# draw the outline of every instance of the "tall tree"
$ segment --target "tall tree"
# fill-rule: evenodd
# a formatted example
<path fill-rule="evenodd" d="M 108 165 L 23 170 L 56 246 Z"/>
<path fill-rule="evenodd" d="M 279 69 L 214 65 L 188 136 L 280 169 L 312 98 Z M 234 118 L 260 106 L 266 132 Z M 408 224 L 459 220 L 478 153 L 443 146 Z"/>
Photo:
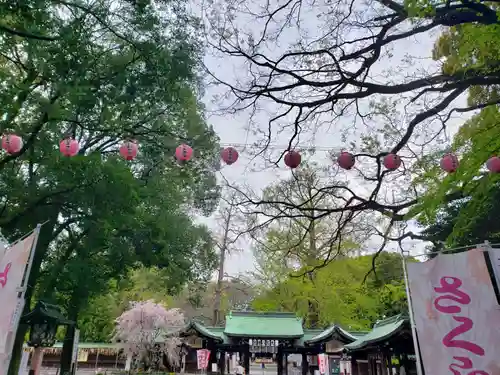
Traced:
<path fill-rule="evenodd" d="M 310 300 L 314 301 L 317 306 L 316 327 L 323 327 L 335 323 L 351 329 L 368 329 L 381 317 L 407 312 L 406 295 L 404 286 L 401 257 L 399 254 L 382 252 L 377 261 L 377 275 L 371 274 L 364 283 L 364 278 L 372 266 L 372 259 L 370 255 L 358 257 L 348 257 L 334 261 L 316 271 L 314 282 L 300 274 L 291 274 L 270 284 L 264 285 L 252 304 L 253 308 L 260 311 L 292 311 L 305 318 L 306 325 L 311 326 L 310 316 Z"/>
<path fill-rule="evenodd" d="M 227 196 L 223 196 L 217 212 L 217 216 L 218 227 L 215 236 L 215 241 L 219 255 L 218 264 L 218 269 L 216 285 L 214 296 L 212 325 L 216 326 L 221 324 L 224 316 L 222 313 L 222 301 L 224 289 L 227 287 L 225 281 L 227 277 L 225 265 L 227 257 L 233 252 L 238 251 L 238 244 L 241 239 L 243 231 L 243 219 L 238 207 L 235 206 L 236 198 L 235 192 L 231 191 Z"/>
<path fill-rule="evenodd" d="M 35 284 L 39 295 L 60 300 L 74 319 L 88 298 L 106 289 L 110 278 L 121 278 L 136 262 L 179 270 L 179 283 L 196 276 L 195 265 L 207 275 L 213 253 L 207 231 L 193 225 L 187 211 L 197 207 L 207 214 L 216 206 L 218 192 L 213 171 L 208 162 L 218 153 L 217 138 L 204 120 L 198 94 L 200 83 L 198 68 L 201 50 L 194 20 L 189 16 L 184 3 L 157 2 L 154 6 L 147 1 L 139 3 L 122 0 L 97 2 L 31 1 L 2 6 L 3 22 L 0 50 L 0 73 L 4 82 L 0 91 L 0 101 L 5 114 L 0 124 L 2 132 L 10 131 L 24 136 L 24 146 L 18 154 L 0 158 L 0 184 L 2 191 L 0 226 L 4 234 L 13 239 L 33 228 L 37 223 L 45 222 L 40 235 L 26 295 L 28 310 Z M 138 139 L 141 155 L 129 165 L 115 156 L 119 144 L 126 137 Z M 179 142 L 188 142 L 195 148 L 197 159 L 181 168 L 171 157 Z M 71 159 L 61 157 L 57 151 L 57 143 L 67 135 L 76 138 L 81 145 L 79 155 Z M 27 327 L 19 327 L 10 374 L 14 373 Z M 52 37 L 42 42 L 38 38 L 20 36 L 11 30 Z M 67 370 L 69 347 L 64 345 L 63 371 Z M 85 271 L 95 273 L 96 278 L 89 278 Z"/>
<path fill-rule="evenodd" d="M 470 118 L 460 129 L 453 139 L 452 149 L 460 155 L 461 161 L 460 167 L 453 177 L 442 178 L 436 170 L 431 170 L 415 182 L 427 187 L 427 193 L 415 209 L 422 225 L 426 228 L 423 234 L 435 244 L 433 250 L 439 250 L 444 246 L 452 247 L 473 245 L 488 240 L 495 243 L 499 230 L 495 220 L 497 209 L 499 179 L 495 174 L 486 173 L 482 167 L 485 160 L 500 152 L 499 131 L 497 126 L 500 116 L 498 106 L 484 106 L 483 102 L 496 102 L 499 98 L 499 82 L 486 86 L 474 86 L 469 90 L 468 101 L 471 106 L 475 106 L 480 111 Z M 451 28 L 442 35 L 436 44 L 434 51 L 435 58 L 444 59 L 443 71 L 451 73 L 459 71 L 465 66 L 498 71 L 497 62 L 500 55 L 500 29 L 499 25 L 484 26 L 472 24 Z M 476 38 L 477 43 L 471 44 L 471 38 Z M 445 199 L 451 196 L 458 200 Z"/>
<path fill-rule="evenodd" d="M 315 284 L 316 269 L 323 266 L 336 259 L 341 258 L 357 247 L 356 240 L 361 240 L 361 235 L 353 216 L 331 215 L 322 219 L 317 219 L 317 213 L 327 208 L 341 205 L 342 201 L 337 194 L 337 189 L 329 189 L 327 180 L 328 170 L 324 170 L 313 164 L 309 165 L 305 164 L 288 179 L 268 186 L 264 193 L 264 200 L 270 203 L 264 206 L 265 212 L 264 216 L 271 218 L 268 223 L 264 220 L 258 221 L 252 225 L 254 239 L 257 244 L 255 251 L 262 272 L 260 276 L 264 276 L 275 280 L 285 276 L 293 270 L 301 270 L 310 283 Z M 318 323 L 318 305 L 312 298 L 309 302 L 309 313 L 307 317 L 307 323 L 313 327 Z M 307 208 L 310 213 L 306 216 L 302 216 L 300 208 Z"/>
<path fill-rule="evenodd" d="M 339 135 L 348 150 L 355 154 L 358 167 L 348 172 L 340 171 L 339 177 L 329 182 L 328 189 L 336 190 L 343 204 L 316 209 L 303 205 L 291 204 L 275 197 L 271 200 L 254 192 L 249 192 L 240 203 L 258 212 L 274 203 L 283 211 L 294 209 L 305 220 L 321 220 L 327 215 L 348 217 L 362 212 L 370 215 L 385 242 L 389 239 L 420 238 L 411 231 L 402 231 L 406 220 L 415 216 L 415 211 L 408 210 L 421 201 L 421 195 L 428 188 L 412 184 L 412 176 L 434 170 L 444 152 L 445 130 L 454 112 L 467 113 L 486 107 L 493 111 L 500 101 L 499 96 L 477 95 L 474 101 L 466 104 L 460 103 L 468 91 L 495 92 L 500 79 L 497 61 L 499 23 L 496 3 L 461 1 L 375 1 L 341 0 L 316 2 L 313 9 L 299 1 L 278 3 L 225 1 L 215 2 L 207 13 L 207 26 L 213 52 L 246 68 L 251 73 L 238 75 L 234 80 L 230 75 L 219 76 L 213 72 L 219 84 L 227 88 L 230 110 L 247 113 L 251 130 L 263 135 L 259 154 L 264 153 L 275 140 L 281 144 L 285 136 L 287 145 L 273 160 L 280 161 L 288 149 L 305 147 L 298 141 L 309 138 L 306 133 Z M 458 49 L 452 44 L 461 63 L 453 63 L 454 55 L 440 56 L 436 63 L 423 67 L 421 62 L 432 53 L 413 56 L 406 46 L 414 41 L 429 42 L 429 31 L 442 30 L 460 33 Z M 389 152 L 403 157 L 403 165 L 396 172 L 384 168 L 383 159 Z M 477 158 L 476 169 L 495 148 L 487 148 Z M 438 196 L 441 201 L 457 199 L 457 194 L 446 193 L 444 188 Z M 262 121 L 260 117 L 263 111 L 273 114 L 262 128 L 256 128 Z M 247 18 L 260 19 L 262 23 L 249 25 Z M 423 43 L 416 42 L 415 52 L 421 52 Z M 340 183 L 345 172 L 350 183 Z"/>

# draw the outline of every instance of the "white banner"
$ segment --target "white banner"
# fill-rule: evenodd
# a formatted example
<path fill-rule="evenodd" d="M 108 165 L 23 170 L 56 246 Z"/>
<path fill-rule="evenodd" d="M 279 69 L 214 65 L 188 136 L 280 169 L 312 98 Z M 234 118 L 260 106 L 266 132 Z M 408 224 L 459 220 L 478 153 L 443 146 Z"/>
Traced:
<path fill-rule="evenodd" d="M 197 353 L 197 366 L 199 370 L 206 369 L 207 369 L 209 361 L 210 353 L 210 351 L 206 349 L 200 349 L 196 351 Z"/>
<path fill-rule="evenodd" d="M 34 231 L 32 234 L 8 248 L 0 262 L 0 353 L 6 354 L 10 349 L 9 345 L 15 330 L 16 323 L 22 311 L 23 303 L 19 298 L 20 288 L 30 255 L 33 244 L 37 234 Z"/>
<path fill-rule="evenodd" d="M 325 354 L 318 354 L 318 365 L 320 374 L 324 374 L 326 373 L 327 363 L 327 358 Z"/>
<path fill-rule="evenodd" d="M 496 375 L 500 373 L 500 364 L 498 353 L 500 346 L 500 335 L 498 329 L 500 325 L 500 309 L 498 305 L 482 250 L 475 249 L 466 252 L 455 254 L 441 254 L 428 262 L 407 264 L 410 291 L 422 360 L 426 374 L 433 375 L 452 374 Z"/>

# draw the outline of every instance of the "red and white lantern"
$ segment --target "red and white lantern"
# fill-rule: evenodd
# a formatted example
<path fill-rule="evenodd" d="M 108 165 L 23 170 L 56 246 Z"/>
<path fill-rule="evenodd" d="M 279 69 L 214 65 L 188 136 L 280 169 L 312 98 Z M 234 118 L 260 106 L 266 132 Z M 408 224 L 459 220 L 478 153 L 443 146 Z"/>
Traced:
<path fill-rule="evenodd" d="M 493 173 L 500 173 L 500 157 L 496 156 L 494 156 L 487 160 L 486 166 L 489 171 Z"/>
<path fill-rule="evenodd" d="M 354 155 L 348 152 L 344 151 L 339 154 L 337 161 L 340 167 L 346 170 L 350 170 L 355 164 L 355 159 Z"/>
<path fill-rule="evenodd" d="M 239 155 L 236 149 L 232 147 L 227 147 L 222 150 L 221 155 L 222 160 L 228 165 L 231 165 L 235 163 L 238 159 Z"/>
<path fill-rule="evenodd" d="M 129 161 L 135 159 L 138 153 L 138 146 L 136 141 L 132 140 L 127 140 L 121 145 L 119 150 L 120 154 L 124 159 Z"/>
<path fill-rule="evenodd" d="M 64 156 L 68 157 L 72 157 L 78 154 L 79 150 L 79 142 L 74 139 L 69 137 L 64 139 L 60 142 L 60 151 Z"/>
<path fill-rule="evenodd" d="M 451 153 L 444 155 L 440 163 L 441 168 L 448 173 L 453 173 L 457 170 L 459 165 L 459 161 L 456 155 L 455 155 Z"/>
<path fill-rule="evenodd" d="M 292 169 L 296 168 L 300 165 L 301 161 L 301 156 L 299 152 L 295 151 L 288 151 L 284 157 L 284 161 L 285 165 Z"/>
<path fill-rule="evenodd" d="M 384 166 L 389 170 L 394 170 L 398 169 L 401 165 L 402 161 L 400 157 L 396 154 L 390 153 L 384 157 L 383 162 Z"/>
<path fill-rule="evenodd" d="M 182 144 L 177 147 L 175 152 L 175 156 L 177 160 L 182 162 L 189 161 L 192 157 L 193 153 L 193 149 L 189 146 L 185 144 Z"/>
<path fill-rule="evenodd" d="M 4 134 L 2 137 L 2 149 L 8 153 L 9 154 L 16 154 L 20 152 L 23 146 L 23 141 L 21 137 L 17 135 L 13 134 Z"/>

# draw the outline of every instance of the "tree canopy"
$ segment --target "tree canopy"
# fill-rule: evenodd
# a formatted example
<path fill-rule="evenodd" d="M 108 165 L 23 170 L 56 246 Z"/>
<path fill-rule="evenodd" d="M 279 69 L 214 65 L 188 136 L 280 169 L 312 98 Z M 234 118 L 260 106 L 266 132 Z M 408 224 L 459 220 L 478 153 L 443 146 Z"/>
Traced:
<path fill-rule="evenodd" d="M 212 240 L 208 229 L 192 222 L 193 213 L 210 214 L 216 206 L 219 194 L 212 162 L 219 149 L 217 136 L 205 120 L 200 99 L 201 86 L 200 61 L 202 54 L 196 19 L 190 16 L 184 3 L 133 1 L 33 1 L 0 5 L 3 19 L 0 25 L 0 102 L 4 112 L 0 125 L 1 133 L 12 132 L 23 137 L 24 145 L 20 152 L 0 158 L 0 185 L 2 189 L 0 219 L 1 232 L 12 240 L 43 223 L 26 295 L 28 311 L 34 291 L 37 298 L 49 299 L 61 305 L 70 319 L 77 320 L 81 311 L 92 301 L 109 291 L 113 282 L 120 282 L 132 268 L 142 265 L 168 269 L 168 289 L 172 294 L 182 290 L 186 283 L 209 278 L 215 264 Z M 173 157 L 175 146 L 187 142 L 196 149 L 197 159 L 188 164 L 179 165 Z M 140 152 L 135 161 L 127 162 L 118 157 L 118 146 L 126 139 L 137 139 Z M 59 141 L 69 135 L 80 143 L 79 155 L 71 158 L 63 157 L 58 150 Z M 10 373 L 14 373 L 26 327 L 19 327 Z M 63 373 L 69 365 L 71 333 L 68 329 L 63 356 Z"/>
<path fill-rule="evenodd" d="M 404 285 L 401 255 L 383 252 L 377 259 L 377 274 L 371 274 L 367 281 L 363 281 L 366 275 L 372 267 L 372 256 L 349 257 L 333 261 L 324 267 L 315 271 L 315 278 L 311 279 L 299 272 L 289 274 L 273 284 L 262 289 L 260 293 L 253 301 L 252 306 L 255 310 L 266 311 L 294 311 L 300 316 L 306 318 L 306 323 L 310 322 L 310 301 L 314 301 L 317 306 L 315 312 L 317 321 L 315 326 L 324 327 L 334 323 L 350 329 L 370 329 L 375 322 L 384 316 L 390 316 L 407 312 L 407 303 Z"/>
<path fill-rule="evenodd" d="M 264 154 L 273 161 L 280 161 L 286 151 L 301 147 L 308 134 L 337 134 L 343 144 L 337 148 L 351 151 L 357 159 L 356 167 L 348 172 L 334 167 L 315 195 L 336 191 L 337 204 L 313 209 L 304 202 L 300 204 L 285 202 L 281 196 L 271 198 L 247 188 L 239 203 L 250 212 L 260 213 L 272 204 L 279 209 L 265 219 L 279 221 L 286 215 L 318 222 L 328 216 L 349 218 L 361 214 L 370 216 L 371 232 L 385 241 L 423 238 L 408 228 L 408 220 L 426 216 L 430 221 L 438 206 L 463 197 L 462 190 L 494 187 L 493 181 L 476 178 L 487 159 L 498 151 L 491 133 L 480 141 L 475 137 L 476 149 L 469 154 L 465 153 L 475 132 L 480 133 L 470 122 L 463 127 L 451 148 L 461 159 L 460 175 L 444 176 L 438 165 L 441 157 L 450 150 L 446 132 L 456 114 L 468 114 L 481 109 L 480 117 L 495 117 L 500 99 L 497 94 L 500 77 L 498 67 L 499 22 L 496 3 L 461 1 L 370 1 L 344 0 L 315 2 L 312 9 L 300 1 L 250 5 L 232 1 L 216 2 L 217 15 L 207 14 L 209 34 L 215 40 L 211 46 L 214 54 L 231 59 L 245 71 L 236 79 L 215 75 L 218 83 L 226 87 L 231 110 L 248 113 L 250 126 L 256 127 L 265 111 L 273 113 L 265 127 L 258 128 L 263 135 L 257 154 Z M 404 162 L 400 169 L 392 171 L 383 167 L 383 158 L 389 153 L 398 154 Z M 268 146 L 277 139 L 286 141 L 287 146 L 277 153 Z M 434 51 L 422 47 L 431 38 L 442 32 Z M 247 18 L 264 20 L 248 27 Z M 407 43 L 415 43 L 415 50 L 409 50 Z M 338 236 L 343 228 L 337 227 Z"/>

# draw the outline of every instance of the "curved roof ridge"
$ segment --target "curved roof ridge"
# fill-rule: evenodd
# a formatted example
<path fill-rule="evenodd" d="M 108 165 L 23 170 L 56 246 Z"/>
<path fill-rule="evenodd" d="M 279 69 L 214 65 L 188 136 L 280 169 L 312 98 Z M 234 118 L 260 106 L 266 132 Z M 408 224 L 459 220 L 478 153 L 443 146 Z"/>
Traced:
<path fill-rule="evenodd" d="M 190 320 L 187 324 L 182 330 L 184 332 L 188 331 L 188 330 L 192 329 L 199 333 L 200 335 L 211 338 L 218 341 L 224 341 L 224 339 L 222 335 L 221 336 L 222 332 L 213 332 L 210 328 L 205 326 L 199 322 L 198 322 L 194 320 Z"/>
<path fill-rule="evenodd" d="M 386 340 L 392 336 L 398 333 L 409 323 L 409 319 L 404 315 L 400 314 L 381 321 L 374 325 L 374 327 L 369 333 L 364 336 L 358 338 L 356 341 L 346 345 L 345 347 L 349 350 L 357 350 L 362 349 L 370 345 Z"/>
<path fill-rule="evenodd" d="M 359 338 L 352 334 L 341 327 L 335 324 L 333 324 L 315 336 L 310 339 L 303 341 L 307 344 L 312 344 L 330 340 L 333 335 L 337 334 L 343 338 L 347 341 L 352 342 L 356 341 Z"/>

